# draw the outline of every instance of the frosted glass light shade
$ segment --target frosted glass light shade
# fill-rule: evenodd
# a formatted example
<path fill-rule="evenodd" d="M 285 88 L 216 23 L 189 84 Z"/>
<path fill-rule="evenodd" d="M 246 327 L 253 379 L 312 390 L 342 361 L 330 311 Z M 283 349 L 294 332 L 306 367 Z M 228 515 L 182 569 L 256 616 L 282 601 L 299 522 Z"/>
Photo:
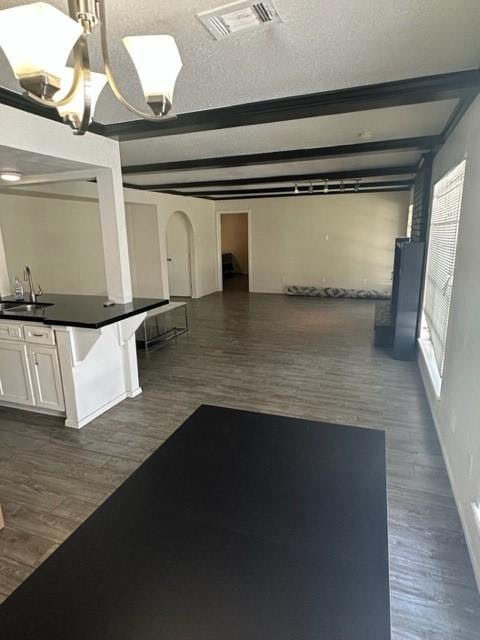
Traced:
<path fill-rule="evenodd" d="M 182 66 L 181 58 L 174 38 L 169 35 L 153 35 L 149 36 L 130 36 L 123 38 L 123 42 L 132 59 L 138 74 L 146 100 L 155 111 L 154 105 L 162 102 L 166 103 L 166 113 L 172 104 L 175 83 Z"/>
<path fill-rule="evenodd" d="M 82 76 L 82 82 L 80 82 L 76 92 L 67 104 L 57 107 L 57 111 L 62 118 L 76 124 L 81 123 L 84 112 L 84 85 Z M 92 119 L 98 98 L 107 81 L 106 74 L 91 72 L 91 104 L 90 123 Z M 74 75 L 74 69 L 69 67 L 65 67 L 62 73 L 61 82 L 61 89 L 54 95 L 53 100 L 58 101 L 62 100 L 69 90 L 72 84 Z"/>
<path fill-rule="evenodd" d="M 83 30 L 80 24 L 44 1 L 31 4 L 18 6 L 0 11 L 0 44 L 16 76 L 24 88 L 38 94 L 53 95 L 60 85 L 60 78 L 70 52 Z"/>

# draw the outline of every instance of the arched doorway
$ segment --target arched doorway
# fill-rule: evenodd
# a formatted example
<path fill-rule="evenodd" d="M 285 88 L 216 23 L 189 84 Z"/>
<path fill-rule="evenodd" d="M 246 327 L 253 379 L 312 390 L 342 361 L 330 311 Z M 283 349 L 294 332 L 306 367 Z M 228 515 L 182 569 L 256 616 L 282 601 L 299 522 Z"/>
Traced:
<path fill-rule="evenodd" d="M 168 275 L 170 296 L 191 297 L 193 292 L 192 279 L 192 244 L 193 232 L 191 223 L 186 214 L 180 211 L 175 211 L 168 221 L 166 233 L 167 247 L 167 253 Z"/>

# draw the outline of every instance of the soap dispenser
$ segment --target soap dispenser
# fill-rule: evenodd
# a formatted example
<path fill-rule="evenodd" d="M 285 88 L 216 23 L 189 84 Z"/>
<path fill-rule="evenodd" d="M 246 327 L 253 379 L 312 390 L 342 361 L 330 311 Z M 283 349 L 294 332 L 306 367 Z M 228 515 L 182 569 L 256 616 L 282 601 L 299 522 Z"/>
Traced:
<path fill-rule="evenodd" d="M 15 300 L 18 301 L 23 301 L 24 299 L 24 292 L 23 285 L 17 276 L 15 276 Z"/>

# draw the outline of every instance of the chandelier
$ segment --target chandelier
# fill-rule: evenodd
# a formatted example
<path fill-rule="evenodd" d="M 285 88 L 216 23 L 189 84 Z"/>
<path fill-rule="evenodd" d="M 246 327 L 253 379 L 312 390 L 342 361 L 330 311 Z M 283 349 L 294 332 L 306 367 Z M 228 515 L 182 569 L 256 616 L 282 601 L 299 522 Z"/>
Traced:
<path fill-rule="evenodd" d="M 128 36 L 123 38 L 123 42 L 135 66 L 150 112 L 143 111 L 130 104 L 121 92 L 113 74 L 108 48 L 105 0 L 68 0 L 69 16 L 47 3 L 39 2 L 0 10 L 0 44 L 26 97 L 35 102 L 56 109 L 64 121 L 69 124 L 77 135 L 85 134 L 92 119 L 95 107 L 100 94 L 107 82 L 118 100 L 135 115 L 146 120 L 156 121 L 165 117 L 171 109 L 175 83 L 182 66 L 182 62 L 174 38 L 169 35 Z M 91 72 L 88 45 L 88 38 L 99 24 L 104 73 Z M 74 67 L 65 66 L 71 53 Z"/>

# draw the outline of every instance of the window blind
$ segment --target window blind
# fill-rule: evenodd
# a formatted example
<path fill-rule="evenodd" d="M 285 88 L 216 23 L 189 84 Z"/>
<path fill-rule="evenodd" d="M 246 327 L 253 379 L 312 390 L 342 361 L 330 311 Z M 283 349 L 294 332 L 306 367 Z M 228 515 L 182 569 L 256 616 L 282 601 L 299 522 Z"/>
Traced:
<path fill-rule="evenodd" d="M 424 301 L 424 312 L 440 376 L 442 376 L 445 356 L 445 352 L 455 264 L 458 230 L 461 208 L 466 161 L 463 161 L 437 182 L 434 188 L 430 227 Z"/>

